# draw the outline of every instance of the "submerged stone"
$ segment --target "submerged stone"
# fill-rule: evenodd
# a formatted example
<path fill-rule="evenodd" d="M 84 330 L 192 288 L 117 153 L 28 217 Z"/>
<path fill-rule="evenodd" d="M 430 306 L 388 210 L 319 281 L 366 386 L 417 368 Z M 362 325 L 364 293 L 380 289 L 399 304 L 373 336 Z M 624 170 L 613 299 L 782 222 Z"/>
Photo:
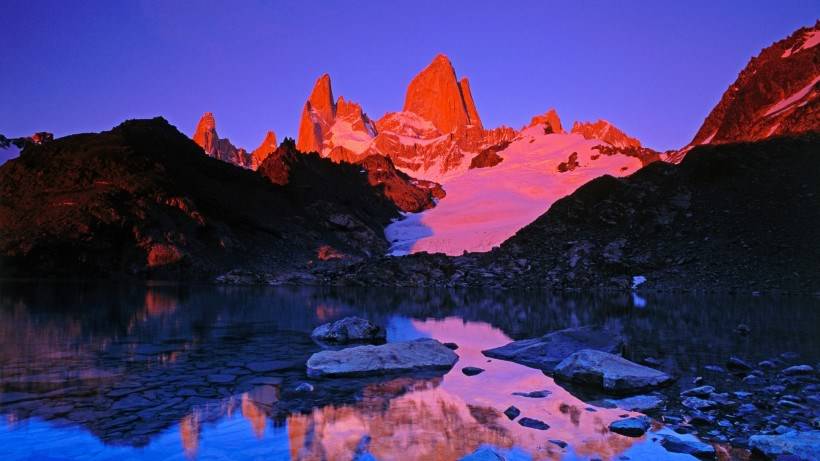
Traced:
<path fill-rule="evenodd" d="M 668 452 L 688 454 L 701 459 L 715 459 L 716 453 L 714 447 L 706 443 L 696 440 L 683 439 L 669 435 L 664 435 L 661 441 L 661 444 Z"/>
<path fill-rule="evenodd" d="M 570 355 L 555 367 L 555 375 L 560 378 L 577 383 L 596 386 L 606 391 L 616 393 L 633 393 L 655 388 L 671 383 L 673 378 L 665 373 L 627 360 L 619 356 L 596 350 L 583 350 Z"/>
<path fill-rule="evenodd" d="M 609 426 L 609 430 L 618 434 L 630 437 L 638 437 L 644 434 L 649 429 L 651 422 L 649 418 L 644 416 L 645 417 L 632 417 L 619 420 L 612 422 Z"/>
<path fill-rule="evenodd" d="M 550 333 L 538 338 L 515 341 L 497 348 L 481 351 L 485 356 L 510 361 L 549 372 L 553 371 L 556 365 L 568 356 L 582 349 L 591 349 L 614 353 L 619 352 L 623 345 L 623 339 L 619 332 L 598 327 L 582 327 L 562 330 Z"/>
<path fill-rule="evenodd" d="M 505 461 L 506 457 L 504 456 L 492 447 L 486 446 L 482 446 L 470 454 L 459 459 L 459 461 Z"/>
<path fill-rule="evenodd" d="M 538 430 L 547 430 L 550 426 L 546 423 L 540 420 L 528 417 L 524 417 L 518 420 L 519 425 L 530 428 Z"/>
<path fill-rule="evenodd" d="M 477 367 L 464 367 L 461 372 L 467 376 L 474 376 L 479 374 L 485 371 L 484 369 Z"/>
<path fill-rule="evenodd" d="M 509 406 L 504 412 L 504 414 L 509 418 L 507 419 L 513 420 L 519 416 L 521 412 L 518 408 L 514 406 Z"/>
<path fill-rule="evenodd" d="M 629 411 L 649 411 L 657 408 L 665 401 L 662 397 L 655 395 L 640 395 L 619 399 L 607 399 L 603 401 L 603 403 Z"/>
<path fill-rule="evenodd" d="M 449 370 L 459 358 L 453 351 L 434 339 L 424 338 L 419 340 L 391 343 L 377 346 L 371 345 L 359 346 L 338 350 L 328 350 L 319 352 L 312 355 L 307 362 L 307 374 L 311 377 L 346 377 L 367 376 L 433 370 Z"/>

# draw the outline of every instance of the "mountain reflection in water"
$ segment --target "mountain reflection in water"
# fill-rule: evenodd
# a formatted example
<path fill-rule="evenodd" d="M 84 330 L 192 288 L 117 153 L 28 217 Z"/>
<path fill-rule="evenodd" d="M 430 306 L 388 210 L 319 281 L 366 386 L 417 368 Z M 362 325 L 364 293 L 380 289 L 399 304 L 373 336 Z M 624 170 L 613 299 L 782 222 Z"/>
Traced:
<path fill-rule="evenodd" d="M 720 297 L 643 295 L 645 306 L 636 306 L 632 295 L 523 293 L 431 290 L 277 289 L 188 286 L 123 287 L 99 285 L 0 283 L 0 458 L 5 459 L 350 459 L 458 459 L 485 444 L 501 448 L 517 459 L 618 459 L 691 459 L 665 452 L 649 435 L 632 439 L 609 433 L 607 426 L 626 412 L 590 406 L 537 370 L 485 357 L 479 351 L 517 339 L 540 335 L 552 330 L 589 324 L 604 324 L 622 329 L 628 339 L 628 358 L 658 357 L 684 378 L 707 363 L 720 363 L 733 353 L 756 361 L 789 349 L 815 362 L 820 356 L 815 330 L 819 313 L 817 298 Z M 390 342 L 426 336 L 458 344 L 459 363 L 444 376 L 407 376 L 378 379 L 312 381 L 315 392 L 296 392 L 297 385 L 306 381 L 303 362 L 319 348 L 308 337 L 315 325 L 349 315 L 361 315 L 387 327 Z M 550 426 L 546 432 L 523 427 L 502 414 L 510 404 Z M 729 333 L 739 322 L 766 333 L 749 340 Z M 512 393 L 549 390 L 546 398 L 526 398 Z M 486 371 L 470 378 L 460 371 L 465 366 L 483 367 Z M 549 440 L 567 442 L 564 449 Z"/>

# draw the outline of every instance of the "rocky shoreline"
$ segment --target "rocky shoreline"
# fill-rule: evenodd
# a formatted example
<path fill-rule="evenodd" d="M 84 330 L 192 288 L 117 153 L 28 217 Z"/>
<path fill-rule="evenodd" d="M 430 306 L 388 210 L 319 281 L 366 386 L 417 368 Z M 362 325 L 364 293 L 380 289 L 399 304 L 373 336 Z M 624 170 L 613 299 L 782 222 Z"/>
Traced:
<path fill-rule="evenodd" d="M 615 408 L 643 413 L 648 416 L 633 417 L 627 414 L 609 425 L 609 431 L 629 437 L 643 437 L 655 420 L 682 437 L 666 434 L 658 436 L 659 443 L 669 452 L 690 454 L 701 459 L 747 458 L 749 454 L 770 460 L 786 454 L 794 459 L 820 460 L 820 380 L 814 366 L 800 362 L 795 354 L 785 353 L 753 365 L 738 357 L 728 357 L 724 365 L 706 365 L 690 383 L 652 367 L 662 363 L 654 358 L 644 358 L 645 366 L 609 352 L 621 349 L 624 340 L 615 332 L 589 326 L 552 332 L 540 338 L 516 341 L 505 346 L 482 352 L 487 356 L 515 362 L 540 369 L 594 407 Z M 307 362 L 308 377 L 326 379 L 336 377 L 389 375 L 396 373 L 435 369 L 447 369 L 455 364 L 458 355 L 434 340 L 389 343 L 381 346 L 361 346 L 315 353 Z M 361 319 L 344 319 L 316 329 L 324 331 L 342 328 L 347 343 L 356 343 L 372 339 L 370 333 L 375 327 Z M 541 431 L 549 431 L 549 425 L 532 417 L 523 417 L 517 422 L 522 426 Z M 512 421 L 522 414 L 512 405 L 503 412 Z M 462 371 L 466 376 L 477 376 L 485 370 L 466 366 Z M 544 398 L 546 394 L 520 394 L 533 398 Z M 743 335 L 749 333 L 740 325 L 735 334 Z M 423 346 L 427 349 L 421 355 L 414 348 Z M 463 459 L 482 459 L 475 453 Z M 432 358 L 444 353 L 442 362 Z M 485 447 L 476 452 L 493 451 Z M 691 434 L 699 440 L 684 437 Z"/>

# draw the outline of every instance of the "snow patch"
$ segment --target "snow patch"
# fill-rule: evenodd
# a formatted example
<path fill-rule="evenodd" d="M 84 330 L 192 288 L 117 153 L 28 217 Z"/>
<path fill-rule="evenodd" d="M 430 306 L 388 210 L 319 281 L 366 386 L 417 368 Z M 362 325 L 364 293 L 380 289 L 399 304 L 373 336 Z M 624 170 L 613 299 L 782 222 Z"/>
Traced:
<path fill-rule="evenodd" d="M 712 134 L 702 141 L 700 144 L 708 144 L 713 140 L 716 135 L 718 130 L 715 130 Z"/>
<path fill-rule="evenodd" d="M 820 45 L 820 30 L 813 30 L 805 33 L 803 37 L 803 42 L 801 46 L 795 49 L 791 48 L 787 50 L 782 54 L 781 58 L 787 58 L 794 54 L 804 50 L 809 49 L 815 46 Z"/>
<path fill-rule="evenodd" d="M 592 147 L 602 144 L 599 140 L 588 140 L 577 134 L 555 134 L 545 135 L 541 127 L 531 127 L 522 131 L 520 138 L 498 153 L 505 160 L 492 168 L 467 169 L 468 161 L 462 162 L 464 167 L 436 178 L 445 187 L 446 195 L 435 208 L 413 215 L 387 226 L 386 235 L 392 243 L 392 254 L 404 254 L 425 251 L 458 255 L 466 251 L 488 251 L 543 214 L 556 200 L 573 192 L 591 179 L 607 174 L 621 176 L 633 173 L 642 166 L 637 158 L 620 155 L 604 156 Z M 579 167 L 560 174 L 557 169 L 559 164 L 566 161 L 573 152 L 577 152 Z M 594 161 L 590 158 L 594 155 L 600 157 Z M 438 171 L 432 167 L 426 171 Z"/>
<path fill-rule="evenodd" d="M 806 86 L 790 96 L 785 98 L 769 107 L 769 109 L 764 113 L 764 117 L 767 117 L 783 111 L 787 109 L 799 101 L 811 92 L 816 84 L 820 81 L 820 76 L 817 76 Z"/>
<path fill-rule="evenodd" d="M 330 141 L 333 146 L 342 146 L 352 151 L 358 155 L 366 151 L 372 143 L 373 138 L 369 132 L 364 132 L 353 128 L 352 124 L 344 120 L 337 120 L 330 129 L 331 136 Z"/>

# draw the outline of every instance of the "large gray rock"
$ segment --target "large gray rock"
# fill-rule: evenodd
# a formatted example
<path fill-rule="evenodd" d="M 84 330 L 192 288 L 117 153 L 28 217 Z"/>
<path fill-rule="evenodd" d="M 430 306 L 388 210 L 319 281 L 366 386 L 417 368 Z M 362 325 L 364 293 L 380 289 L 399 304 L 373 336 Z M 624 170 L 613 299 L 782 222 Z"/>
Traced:
<path fill-rule="evenodd" d="M 336 321 L 321 325 L 313 330 L 311 337 L 315 340 L 323 343 L 334 344 L 367 343 L 380 344 L 385 342 L 386 336 L 384 329 L 376 325 L 365 319 L 357 317 L 347 317 Z"/>
<path fill-rule="evenodd" d="M 634 393 L 663 386 L 671 382 L 673 378 L 663 372 L 635 363 L 613 354 L 595 350 L 585 349 L 571 355 L 562 361 L 555 367 L 554 372 L 557 377 L 576 383 L 596 386 L 607 392 L 616 393 Z"/>
<path fill-rule="evenodd" d="M 697 440 L 679 438 L 671 435 L 662 435 L 661 445 L 668 451 L 674 453 L 679 453 L 688 454 L 700 459 L 713 460 L 716 456 L 715 448 L 711 445 Z"/>
<path fill-rule="evenodd" d="M 312 355 L 307 362 L 307 374 L 311 377 L 348 377 L 365 376 L 433 370 L 448 370 L 457 362 L 458 357 L 453 351 L 434 339 L 426 338 L 412 341 L 390 343 L 376 346 L 372 345 L 366 345 L 337 350 L 328 350 L 319 352 Z"/>
<path fill-rule="evenodd" d="M 515 362 L 527 366 L 540 369 L 551 373 L 556 365 L 570 355 L 582 349 L 590 349 L 613 353 L 619 353 L 623 345 L 623 339 L 619 332 L 614 330 L 588 326 L 584 327 L 567 329 L 553 332 L 537 338 L 515 341 L 497 348 L 481 351 L 485 356 Z"/>
<path fill-rule="evenodd" d="M 749 445 L 753 451 L 761 453 L 770 458 L 774 458 L 781 455 L 794 455 L 797 459 L 809 461 L 820 461 L 820 431 L 793 431 L 784 434 L 776 435 L 755 435 L 749 438 Z"/>

